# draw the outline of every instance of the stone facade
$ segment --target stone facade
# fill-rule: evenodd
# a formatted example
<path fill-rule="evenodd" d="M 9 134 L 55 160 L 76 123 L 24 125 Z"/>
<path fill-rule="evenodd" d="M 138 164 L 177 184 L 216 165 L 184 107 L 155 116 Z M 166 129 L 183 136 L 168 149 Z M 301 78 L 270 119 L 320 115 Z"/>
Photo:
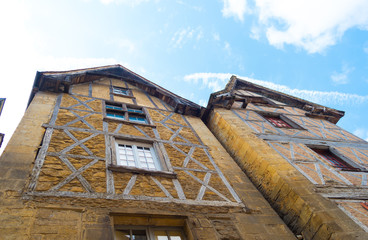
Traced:
<path fill-rule="evenodd" d="M 111 66 L 62 72 L 43 72 L 37 74 L 27 111 L 0 158 L 0 239 L 125 239 L 129 236 L 144 234 L 153 239 L 157 236 L 175 236 L 179 239 L 232 239 L 367 239 L 368 218 L 367 191 L 368 143 L 334 125 L 344 113 L 255 85 L 233 77 L 225 89 L 211 95 L 207 109 L 172 93 L 119 65 Z M 323 150 L 339 156 L 345 166 L 338 166 L 318 153 Z"/>
<path fill-rule="evenodd" d="M 207 119 L 207 125 L 247 175 L 262 193 L 294 233 L 300 234 L 306 239 L 368 239 L 367 228 L 368 212 L 365 203 L 368 199 L 367 189 L 368 149 L 368 143 L 335 125 L 336 117 L 340 112 L 258 86 L 237 78 L 233 77 L 226 89 L 212 95 L 209 106 L 211 110 Z M 346 166 L 337 166 L 332 162 L 318 154 L 316 148 L 338 157 Z M 321 110 L 319 114 L 314 113 L 317 108 Z"/>
<path fill-rule="evenodd" d="M 98 73 L 85 75 L 83 80 L 79 72 L 39 73 L 27 111 L 0 159 L 0 220 L 0 239 L 124 239 L 127 231 L 134 235 L 142 231 L 148 234 L 179 236 L 184 239 L 296 239 L 294 235 L 202 121 L 196 110 L 196 105 L 188 102 L 157 86 L 154 92 L 150 87 L 152 83 L 122 67 L 118 67 L 122 74 L 131 74 L 131 78 Z M 120 142 L 133 146 L 145 146 L 155 152 L 160 169 L 151 170 L 120 164 Z M 131 121 L 137 112 L 145 118 L 145 122 Z M 120 113 L 126 117 L 111 117 L 111 113 Z M 115 92 L 126 91 L 126 95 Z M 58 82 L 60 75 L 64 80 Z M 111 106 L 117 107 L 112 112 Z"/>

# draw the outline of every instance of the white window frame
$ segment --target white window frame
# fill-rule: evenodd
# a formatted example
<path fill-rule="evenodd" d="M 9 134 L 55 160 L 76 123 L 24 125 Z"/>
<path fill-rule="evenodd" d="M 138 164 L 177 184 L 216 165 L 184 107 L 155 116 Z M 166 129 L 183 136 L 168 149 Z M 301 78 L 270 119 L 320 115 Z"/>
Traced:
<path fill-rule="evenodd" d="M 154 233 L 156 231 L 165 231 L 169 240 L 171 240 L 173 239 L 169 236 L 168 231 L 176 231 L 181 232 L 183 237 L 182 240 L 186 240 L 187 239 L 186 236 L 184 229 L 180 227 L 167 227 L 159 226 L 155 227 L 151 226 L 132 226 L 126 225 L 128 226 L 122 225 L 115 225 L 114 230 L 115 232 L 121 230 L 129 231 L 130 235 L 131 238 L 132 236 L 132 231 L 137 230 L 144 230 L 146 233 L 147 240 L 152 240 L 156 239 Z M 114 233 L 114 239 L 118 240 L 115 235 Z"/>
<path fill-rule="evenodd" d="M 131 93 L 130 89 L 116 86 L 112 86 L 111 90 L 112 92 L 112 94 L 123 96 L 131 96 Z M 126 94 L 121 92 L 122 91 L 126 91 Z"/>
<path fill-rule="evenodd" d="M 115 141 L 116 157 L 116 164 L 117 166 L 130 167 L 138 168 L 147 170 L 158 171 L 162 171 L 163 169 L 161 162 L 161 161 L 158 160 L 158 156 L 157 152 L 154 147 L 154 143 L 151 144 L 147 143 L 137 142 L 131 141 L 117 140 Z M 130 166 L 121 164 L 120 155 L 120 149 L 119 145 L 127 145 L 132 147 L 133 156 L 135 164 L 135 166 Z M 149 148 L 153 161 L 153 163 L 155 167 L 155 169 L 142 167 L 140 158 L 139 157 L 138 147 Z"/>

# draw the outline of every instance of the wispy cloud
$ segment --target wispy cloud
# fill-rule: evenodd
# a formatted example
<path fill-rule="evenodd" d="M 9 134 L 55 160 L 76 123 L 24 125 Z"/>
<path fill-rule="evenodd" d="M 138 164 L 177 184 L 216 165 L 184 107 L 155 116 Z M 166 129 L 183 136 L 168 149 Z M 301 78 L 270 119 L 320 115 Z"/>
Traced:
<path fill-rule="evenodd" d="M 352 133 L 355 135 L 365 140 L 366 141 L 368 141 L 368 129 L 363 128 L 359 128 L 357 129 Z"/>
<path fill-rule="evenodd" d="M 217 91 L 223 89 L 227 81 L 230 79 L 231 75 L 230 73 L 195 73 L 188 75 L 184 76 L 184 80 L 188 82 L 192 82 L 196 84 L 202 84 L 202 87 L 206 87 L 212 90 L 213 91 Z"/>
<path fill-rule="evenodd" d="M 340 85 L 349 83 L 348 74 L 354 70 L 354 68 L 350 67 L 346 64 L 343 64 L 341 71 L 342 72 L 334 72 L 331 76 L 331 78 L 334 83 Z"/>
<path fill-rule="evenodd" d="M 241 79 L 278 91 L 317 103 L 325 105 L 336 104 L 343 106 L 348 106 L 352 104 L 361 104 L 368 103 L 368 95 L 365 96 L 354 94 L 345 93 L 333 91 L 318 91 L 299 89 L 292 89 L 287 86 L 273 83 L 268 81 L 264 81 L 246 77 L 238 77 Z M 228 73 L 195 73 L 184 76 L 185 81 L 193 82 L 195 84 L 200 84 L 204 87 L 208 88 L 213 91 L 217 91 L 223 89 L 230 78 L 232 74 Z"/>
<path fill-rule="evenodd" d="M 245 0 L 223 0 L 223 6 L 222 13 L 224 17 L 233 17 L 243 22 L 244 20 L 244 15 L 247 11 L 247 1 Z"/>
<path fill-rule="evenodd" d="M 171 40 L 170 46 L 173 48 L 181 48 L 187 43 L 192 40 L 196 40 L 197 41 L 203 38 L 203 32 L 201 27 L 193 28 L 189 27 L 178 30 L 176 33 L 175 31 L 175 33 Z"/>

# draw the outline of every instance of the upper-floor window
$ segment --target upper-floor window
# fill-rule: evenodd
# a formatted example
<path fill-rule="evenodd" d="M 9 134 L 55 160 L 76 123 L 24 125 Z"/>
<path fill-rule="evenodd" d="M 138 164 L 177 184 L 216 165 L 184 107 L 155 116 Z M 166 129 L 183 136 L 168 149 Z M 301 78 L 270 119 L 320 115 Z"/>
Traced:
<path fill-rule="evenodd" d="M 282 114 L 276 113 L 262 112 L 258 112 L 262 117 L 275 127 L 279 128 L 296 129 L 304 130 L 304 128 L 303 128 L 288 118 Z"/>
<path fill-rule="evenodd" d="M 280 128 L 293 128 L 292 126 L 282 119 L 281 120 L 280 116 L 264 116 L 264 118 L 274 126 Z"/>
<path fill-rule="evenodd" d="M 136 105 L 131 105 L 122 103 L 112 102 L 107 102 L 106 100 L 105 105 L 105 111 L 106 117 L 111 118 L 118 120 L 123 120 L 131 122 L 141 123 L 146 124 L 150 124 L 150 122 L 147 114 L 144 108 Z"/>
<path fill-rule="evenodd" d="M 130 96 L 131 96 L 131 93 L 129 89 L 115 86 L 112 86 L 112 93 L 117 95 Z"/>
<path fill-rule="evenodd" d="M 117 157 L 116 161 L 118 166 L 122 166 L 140 168 L 150 170 L 162 170 L 162 167 L 159 160 L 158 161 L 158 156 L 152 144 L 143 143 L 137 142 L 127 142 L 117 141 Z"/>
<path fill-rule="evenodd" d="M 353 166 L 352 167 L 353 163 L 351 164 L 344 160 L 336 154 L 332 152 L 331 151 L 329 148 L 322 148 L 324 149 L 316 148 L 311 148 L 312 150 L 325 160 L 334 167 L 342 170 L 355 171 L 361 171 L 362 169 L 358 167 Z"/>

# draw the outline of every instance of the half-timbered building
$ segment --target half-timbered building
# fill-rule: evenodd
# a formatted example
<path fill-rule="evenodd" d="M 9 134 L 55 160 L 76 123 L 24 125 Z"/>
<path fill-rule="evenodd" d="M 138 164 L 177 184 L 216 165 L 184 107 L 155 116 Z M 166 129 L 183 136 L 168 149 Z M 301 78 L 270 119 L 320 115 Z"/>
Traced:
<path fill-rule="evenodd" d="M 238 78 L 233 76 L 224 90 L 212 94 L 204 118 L 209 128 L 232 156 L 247 175 L 262 193 L 294 233 L 300 234 L 306 239 L 368 239 L 368 189 L 367 185 L 368 167 L 368 143 L 336 125 L 345 112 L 329 108 L 269 89 Z"/>
<path fill-rule="evenodd" d="M 296 239 L 294 235 L 206 126 L 200 117 L 205 112 L 204 108 L 170 92 L 148 80 L 119 65 L 62 72 L 37 72 L 27 110 L 0 159 L 0 239 L 169 239 L 174 240 L 195 239 Z"/>

